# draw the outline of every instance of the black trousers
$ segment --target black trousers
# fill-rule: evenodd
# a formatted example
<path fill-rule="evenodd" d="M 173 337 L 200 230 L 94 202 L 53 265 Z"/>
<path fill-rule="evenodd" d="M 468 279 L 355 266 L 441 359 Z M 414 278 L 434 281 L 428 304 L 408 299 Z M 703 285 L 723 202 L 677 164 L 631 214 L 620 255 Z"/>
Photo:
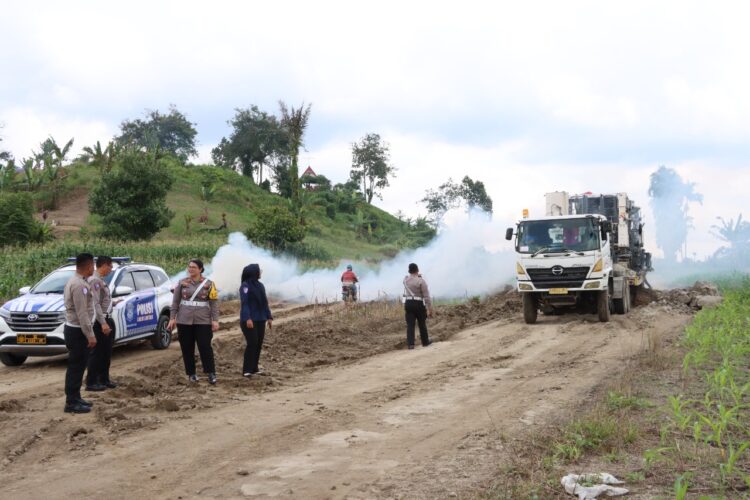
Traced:
<path fill-rule="evenodd" d="M 244 353 L 243 368 L 243 373 L 257 373 L 259 370 L 258 366 L 264 338 L 266 325 L 266 321 L 254 321 L 252 330 L 246 327 L 246 322 L 240 322 L 241 329 L 246 339 L 246 348 Z"/>
<path fill-rule="evenodd" d="M 215 373 L 215 366 L 214 355 L 211 343 L 213 336 L 211 324 L 195 324 L 191 325 L 177 324 L 179 341 L 182 353 L 185 370 L 187 375 L 192 375 L 196 374 L 195 356 L 195 345 L 197 344 L 204 373 Z"/>
<path fill-rule="evenodd" d="M 89 357 L 86 378 L 86 385 L 106 384 L 110 381 L 109 372 L 115 335 L 114 326 L 114 322 L 110 317 L 106 320 L 111 330 L 109 335 L 104 335 L 101 324 L 96 320 L 93 327 L 97 342 Z"/>
<path fill-rule="evenodd" d="M 420 338 L 422 345 L 425 346 L 430 344 L 426 322 L 427 316 L 427 311 L 423 302 L 418 300 L 406 300 L 405 305 L 405 316 L 407 327 L 407 343 L 409 346 L 413 346 L 415 342 L 415 323 L 419 325 Z"/>
<path fill-rule="evenodd" d="M 74 403 L 81 398 L 80 390 L 89 355 L 88 341 L 81 328 L 64 325 L 64 337 L 66 346 L 69 352 L 69 355 L 65 378 L 65 387 L 66 403 Z"/>

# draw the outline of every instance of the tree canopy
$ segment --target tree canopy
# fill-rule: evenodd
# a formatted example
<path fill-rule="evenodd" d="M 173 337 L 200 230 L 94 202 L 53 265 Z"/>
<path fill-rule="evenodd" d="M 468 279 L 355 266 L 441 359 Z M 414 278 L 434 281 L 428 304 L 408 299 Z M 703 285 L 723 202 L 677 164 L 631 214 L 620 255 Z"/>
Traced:
<path fill-rule="evenodd" d="M 194 125 L 174 105 L 170 105 L 168 113 L 163 114 L 156 110 L 147 110 L 144 119 L 126 120 L 120 124 L 121 134 L 114 139 L 118 144 L 124 146 L 134 146 L 144 151 L 157 151 L 171 154 L 185 164 L 190 157 L 197 157 L 196 140 L 197 132 Z"/>
<path fill-rule="evenodd" d="M 299 108 L 289 107 L 283 101 L 279 101 L 281 116 L 281 124 L 287 135 L 288 140 L 290 160 L 289 171 L 289 176 L 291 183 L 290 196 L 295 208 L 298 208 L 300 203 L 300 186 L 298 164 L 299 149 L 304 146 L 303 137 L 308 124 L 311 110 L 311 104 L 305 106 L 304 101 Z"/>
<path fill-rule="evenodd" d="M 425 204 L 428 212 L 434 217 L 435 221 L 439 224 L 447 211 L 465 204 L 467 211 L 479 209 L 491 215 L 493 208 L 493 203 L 491 198 L 487 193 L 483 182 L 472 180 L 469 176 L 465 176 L 459 185 L 450 179 L 445 183 L 439 186 L 437 190 L 428 190 L 421 202 Z"/>
<path fill-rule="evenodd" d="M 212 150 L 212 159 L 217 166 L 236 169 L 246 176 L 253 178 L 254 172 L 258 173 L 257 184 L 263 184 L 263 168 L 282 161 L 282 157 L 289 152 L 289 137 L 277 118 L 273 115 L 260 110 L 254 105 L 247 109 L 237 109 L 234 117 L 228 123 L 233 129 L 229 137 L 222 138 L 218 146 Z"/>
<path fill-rule="evenodd" d="M 389 145 L 382 141 L 380 135 L 375 133 L 369 133 L 358 142 L 352 145 L 352 168 L 350 174 L 351 180 L 362 186 L 362 192 L 369 204 L 374 196 L 383 197 L 379 191 L 389 185 L 389 177 L 394 177 L 396 169 L 390 163 Z"/>

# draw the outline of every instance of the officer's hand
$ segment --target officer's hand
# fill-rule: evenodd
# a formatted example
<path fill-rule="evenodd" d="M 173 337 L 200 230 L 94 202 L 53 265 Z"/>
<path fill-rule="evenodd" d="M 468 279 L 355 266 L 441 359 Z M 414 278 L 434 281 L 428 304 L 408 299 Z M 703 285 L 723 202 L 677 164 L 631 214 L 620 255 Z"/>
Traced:
<path fill-rule="evenodd" d="M 109 325 L 105 323 L 105 324 L 102 325 L 102 332 L 104 335 L 108 335 L 111 333 L 111 329 Z"/>
<path fill-rule="evenodd" d="M 271 319 L 267 320 L 267 324 L 269 331 L 271 331 L 273 327 L 273 321 L 274 320 Z"/>
<path fill-rule="evenodd" d="M 254 328 L 254 324 L 252 320 L 250 319 L 249 318 L 246 322 L 246 326 L 248 329 L 252 329 Z"/>
<path fill-rule="evenodd" d="M 93 348 L 96 346 L 97 342 L 95 337 L 90 337 L 92 338 L 88 338 L 88 348 Z"/>
<path fill-rule="evenodd" d="M 434 311 L 431 307 L 428 311 L 428 317 L 432 318 L 434 315 Z"/>
<path fill-rule="evenodd" d="M 219 322 L 217 321 L 212 321 L 212 332 L 215 332 L 219 330 Z"/>
<path fill-rule="evenodd" d="M 171 331 L 172 330 L 173 330 L 176 324 L 176 320 L 175 319 L 171 319 L 168 323 L 167 326 L 167 330 Z"/>

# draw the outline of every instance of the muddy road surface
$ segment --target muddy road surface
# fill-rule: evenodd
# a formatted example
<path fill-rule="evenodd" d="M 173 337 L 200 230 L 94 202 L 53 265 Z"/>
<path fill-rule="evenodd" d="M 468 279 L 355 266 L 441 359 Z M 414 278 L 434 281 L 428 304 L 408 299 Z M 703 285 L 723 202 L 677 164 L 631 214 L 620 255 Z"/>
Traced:
<path fill-rule="evenodd" d="M 406 351 L 403 314 L 399 303 L 376 302 L 347 307 L 322 305 L 280 308 L 273 332 L 267 334 L 261 362 L 267 374 L 246 380 L 240 374 L 244 339 L 230 310 L 214 341 L 219 381 L 215 388 L 202 381 L 188 386 L 176 342 L 165 351 L 153 351 L 145 344 L 116 349 L 111 370 L 120 387 L 101 393 L 83 393 L 95 406 L 88 415 L 63 414 L 64 359 L 37 359 L 18 368 L 0 367 L 0 474 L 4 498 L 405 498 L 442 498 L 471 496 L 486 485 L 511 450 L 502 445 L 506 438 L 534 432 L 534 428 L 584 405 L 597 386 L 622 372 L 631 358 L 667 339 L 677 338 L 691 317 L 691 310 L 657 299 L 603 325 L 592 315 L 541 316 L 538 325 L 523 325 L 518 295 L 511 291 L 480 302 L 441 306 L 429 324 L 434 344 Z"/>

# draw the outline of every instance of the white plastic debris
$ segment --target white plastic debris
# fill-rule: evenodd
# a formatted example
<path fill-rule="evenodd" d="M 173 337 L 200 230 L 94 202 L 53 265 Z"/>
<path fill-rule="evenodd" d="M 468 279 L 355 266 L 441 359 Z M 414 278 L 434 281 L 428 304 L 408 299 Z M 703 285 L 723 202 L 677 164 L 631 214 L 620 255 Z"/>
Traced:
<path fill-rule="evenodd" d="M 625 484 L 609 473 L 589 474 L 568 474 L 561 479 L 561 483 L 568 494 L 575 495 L 581 500 L 595 499 L 601 495 L 610 496 L 619 496 L 627 494 L 629 491 L 624 488 L 611 486 Z M 592 486 L 586 486 L 583 484 L 589 484 Z"/>

